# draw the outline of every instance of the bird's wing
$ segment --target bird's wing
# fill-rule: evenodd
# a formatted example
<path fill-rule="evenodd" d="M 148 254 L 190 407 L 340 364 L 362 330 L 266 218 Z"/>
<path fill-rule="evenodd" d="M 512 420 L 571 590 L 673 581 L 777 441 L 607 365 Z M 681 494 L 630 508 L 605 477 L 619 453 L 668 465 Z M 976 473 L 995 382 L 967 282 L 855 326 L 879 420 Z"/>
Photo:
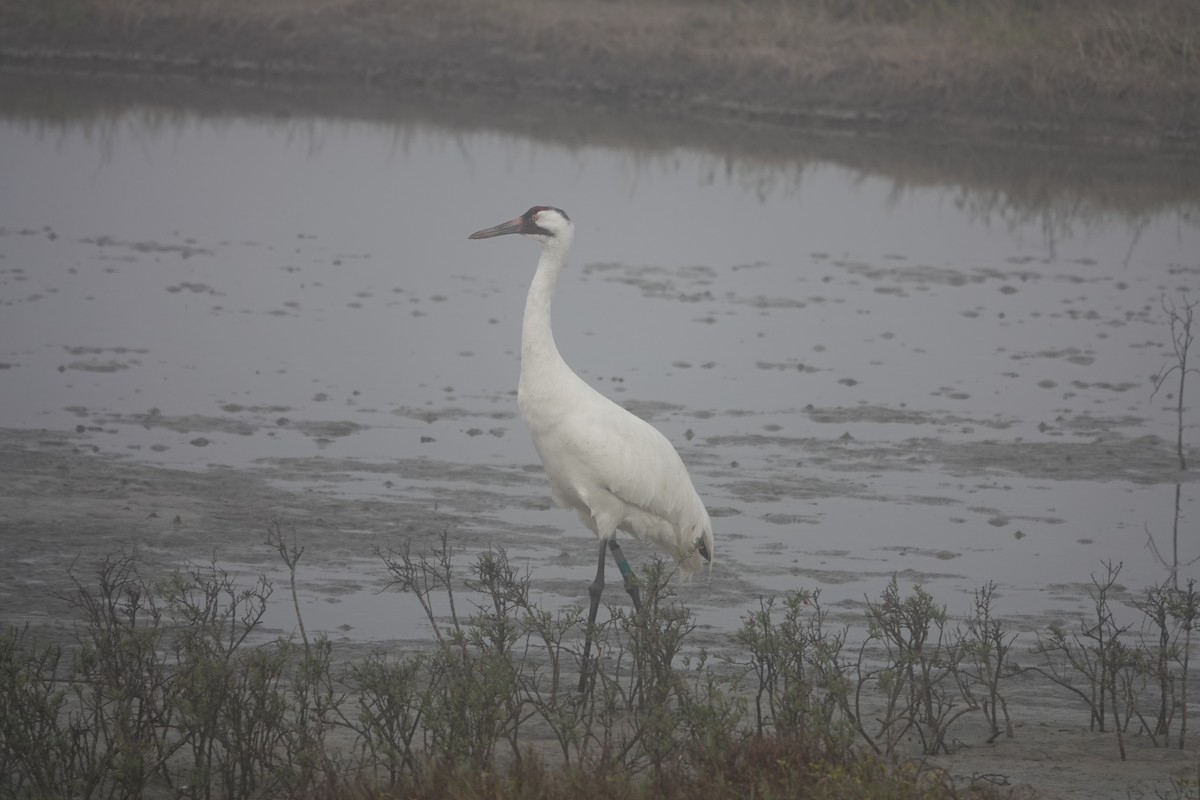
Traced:
<path fill-rule="evenodd" d="M 608 514 L 612 525 L 653 543 L 678 560 L 691 572 L 703 562 L 697 551 L 698 540 L 712 553 L 712 531 L 710 518 L 677 451 L 659 430 L 596 392 L 577 403 L 553 428 L 534 440 L 560 499 L 593 516 Z"/>

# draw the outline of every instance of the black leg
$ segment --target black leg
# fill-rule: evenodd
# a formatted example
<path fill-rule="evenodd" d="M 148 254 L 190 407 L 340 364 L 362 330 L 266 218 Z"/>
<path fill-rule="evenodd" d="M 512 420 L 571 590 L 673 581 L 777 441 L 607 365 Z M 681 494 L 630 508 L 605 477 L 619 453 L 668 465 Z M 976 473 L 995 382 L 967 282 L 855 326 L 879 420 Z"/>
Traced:
<path fill-rule="evenodd" d="M 623 579 L 625 587 L 632 600 L 635 610 L 640 612 L 640 594 L 633 571 L 625 558 L 619 545 L 614 537 L 608 543 Z"/>
<path fill-rule="evenodd" d="M 589 586 L 590 606 L 586 631 L 579 685 L 579 693 L 584 692 L 586 688 L 592 635 L 599 607 L 604 584 L 604 576 L 607 544 L 602 540 L 600 544 L 598 564 L 595 579 Z"/>

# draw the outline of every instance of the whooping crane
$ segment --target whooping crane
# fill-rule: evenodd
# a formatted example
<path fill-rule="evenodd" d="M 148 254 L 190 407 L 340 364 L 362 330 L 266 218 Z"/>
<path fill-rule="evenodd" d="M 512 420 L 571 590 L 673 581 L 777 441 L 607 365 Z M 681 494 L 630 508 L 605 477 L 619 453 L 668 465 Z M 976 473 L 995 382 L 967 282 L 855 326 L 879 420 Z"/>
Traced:
<path fill-rule="evenodd" d="M 586 687 L 591 639 L 604 584 L 606 549 L 611 550 L 635 609 L 640 611 L 640 599 L 635 577 L 615 537 L 618 529 L 650 542 L 677 560 L 684 574 L 696 573 L 706 561 L 711 562 L 714 550 L 711 520 L 677 452 L 660 431 L 599 393 L 570 369 L 556 347 L 551 326 L 551 307 L 554 290 L 573 238 L 574 226 L 564 211 L 553 207 L 535 206 L 518 218 L 469 235 L 472 240 L 519 233 L 540 243 L 541 255 L 529 289 L 523 316 L 518 404 L 550 482 L 554 499 L 561 506 L 573 508 L 587 527 L 601 540 L 595 580 L 589 586 L 590 605 L 579 687 L 581 693 Z"/>

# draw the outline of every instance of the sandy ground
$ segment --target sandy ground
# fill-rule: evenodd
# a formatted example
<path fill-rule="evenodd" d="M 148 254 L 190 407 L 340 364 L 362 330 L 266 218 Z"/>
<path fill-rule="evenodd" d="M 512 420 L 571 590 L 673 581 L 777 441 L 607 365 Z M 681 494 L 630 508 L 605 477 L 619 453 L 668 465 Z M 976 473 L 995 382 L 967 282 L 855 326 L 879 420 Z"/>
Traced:
<path fill-rule="evenodd" d="M 29 623 L 41 639 L 70 640 L 69 611 L 60 597 L 68 564 L 85 580 L 104 555 L 137 548 L 148 576 L 188 560 L 206 564 L 211 558 L 272 570 L 273 556 L 263 541 L 269 524 L 278 519 L 321 545 L 309 549 L 313 564 L 332 575 L 363 569 L 359 576 L 328 581 L 317 591 L 329 599 L 383 580 L 367 564 L 372 546 L 454 529 L 462 547 L 481 547 L 460 519 L 419 502 L 348 499 L 322 492 L 291 491 L 280 487 L 278 479 L 321 467 L 319 458 L 263 465 L 251 470 L 188 471 L 137 464 L 95 453 L 86 433 L 4 430 L 0 432 L 0 615 L 5 623 Z M 1183 797 L 1171 780 L 1196 780 L 1198 759 L 1193 737 L 1184 750 L 1155 748 L 1147 737 L 1128 736 L 1128 760 L 1120 761 L 1114 735 L 1088 732 L 1084 714 L 1066 707 L 1053 687 L 1023 681 L 1009 698 L 1015 717 L 1014 736 L 988 744 L 982 718 L 972 714 L 955 728 L 957 752 L 930 761 L 962 782 L 987 781 L 1011 789 L 1014 797 L 1071 798 Z M 531 499 L 540 494 L 539 474 L 528 476 Z M 504 542 L 513 532 L 491 530 L 487 540 Z"/>

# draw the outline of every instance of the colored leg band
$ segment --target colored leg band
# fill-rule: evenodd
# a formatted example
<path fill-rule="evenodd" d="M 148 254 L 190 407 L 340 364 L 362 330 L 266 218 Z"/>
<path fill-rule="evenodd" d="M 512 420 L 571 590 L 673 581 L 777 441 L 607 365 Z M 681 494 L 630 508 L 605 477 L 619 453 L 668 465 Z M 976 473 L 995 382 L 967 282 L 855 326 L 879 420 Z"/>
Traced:
<path fill-rule="evenodd" d="M 617 561 L 617 566 L 624 580 L 633 576 L 633 572 L 627 561 L 623 557 L 619 557 Z"/>

